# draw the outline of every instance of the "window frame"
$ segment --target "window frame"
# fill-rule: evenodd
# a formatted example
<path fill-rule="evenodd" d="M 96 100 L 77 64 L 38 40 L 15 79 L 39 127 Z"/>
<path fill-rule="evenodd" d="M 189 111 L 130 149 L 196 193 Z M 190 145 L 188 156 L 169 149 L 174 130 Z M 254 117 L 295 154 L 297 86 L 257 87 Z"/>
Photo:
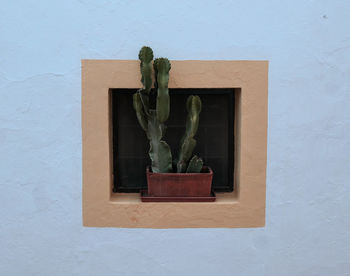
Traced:
<path fill-rule="evenodd" d="M 113 171 L 114 177 L 113 192 L 120 193 L 139 193 L 140 190 L 147 189 L 145 170 L 146 166 L 150 165 L 150 160 L 148 156 L 149 143 L 147 138 L 137 121 L 134 109 L 132 107 L 132 96 L 138 89 L 113 88 L 109 90 L 111 94 L 112 116 L 113 156 Z M 216 170 L 207 159 L 213 156 L 205 156 L 205 151 L 202 146 L 202 151 L 197 152 L 199 147 L 205 143 L 205 137 L 200 136 L 201 127 L 205 125 L 205 114 L 203 118 L 203 114 L 205 107 L 205 97 L 208 95 L 214 98 L 222 97 L 226 99 L 221 103 L 220 108 L 226 111 L 227 115 L 224 120 L 227 142 L 225 150 L 228 158 L 219 158 L 222 163 L 228 167 L 224 172 L 224 177 L 221 173 L 222 178 L 216 178 L 215 173 L 213 180 L 213 192 L 232 192 L 234 189 L 233 177 L 234 173 L 234 122 L 235 94 L 240 92 L 238 88 L 214 88 L 200 89 L 196 88 L 174 89 L 170 88 L 169 91 L 172 103 L 175 95 L 184 95 L 184 100 L 190 95 L 198 95 L 201 97 L 203 104 L 200 120 L 199 128 L 196 136 L 197 144 L 195 151 L 203 160 L 205 165 L 211 166 L 214 171 Z M 130 186 L 124 184 L 121 175 L 125 176 L 124 172 L 119 175 L 120 171 L 120 153 L 119 148 L 121 144 L 126 143 L 130 145 L 130 138 L 126 137 L 127 132 L 123 134 L 124 140 L 119 141 L 118 137 L 121 129 L 119 120 L 119 116 L 127 116 L 131 116 L 135 120 L 133 124 L 128 123 L 128 125 L 137 128 L 137 133 L 130 134 L 138 138 L 138 141 L 147 147 L 143 151 L 133 152 L 130 148 L 131 155 L 141 157 L 148 161 L 143 165 L 143 171 L 138 166 L 138 172 L 133 165 L 132 170 L 137 174 L 143 173 L 144 177 L 133 182 Z M 183 105 L 179 106 L 171 106 L 171 116 L 166 123 L 167 130 L 164 139 L 169 145 L 172 151 L 173 158 L 175 158 L 179 140 L 174 144 L 167 135 L 171 130 L 172 116 L 177 117 L 186 117 L 187 115 Z M 181 129 L 180 136 L 184 130 L 186 118 L 183 118 L 183 125 Z M 126 101 L 131 105 L 125 108 L 125 98 L 130 98 Z M 215 138 L 220 142 L 220 135 Z M 123 104 L 117 103 L 120 98 Z M 217 177 L 220 177 L 220 173 L 216 173 Z M 215 113 L 209 115 L 214 117 Z M 222 184 L 218 185 L 219 180 Z"/>
<path fill-rule="evenodd" d="M 172 65 L 169 83 L 169 88 L 241 88 L 240 93 L 235 94 L 235 154 L 234 175 L 235 191 L 231 193 L 218 193 L 216 202 L 187 203 L 179 202 L 155 203 L 142 203 L 138 194 L 120 194 L 112 193 L 113 179 L 112 140 L 111 121 L 110 88 L 129 88 L 140 87 L 139 60 L 82 60 L 82 151 L 83 183 L 83 225 L 93 227 L 161 228 L 172 228 L 261 227 L 265 225 L 265 207 L 268 103 L 268 61 L 171 61 Z"/>

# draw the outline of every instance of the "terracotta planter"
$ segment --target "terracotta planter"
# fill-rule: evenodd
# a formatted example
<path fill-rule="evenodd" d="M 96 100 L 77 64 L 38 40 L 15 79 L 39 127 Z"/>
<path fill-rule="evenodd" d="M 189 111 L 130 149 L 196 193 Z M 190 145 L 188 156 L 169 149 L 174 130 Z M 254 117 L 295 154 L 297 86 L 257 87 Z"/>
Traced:
<path fill-rule="evenodd" d="M 209 167 L 203 167 L 202 172 L 200 173 L 153 173 L 149 167 L 147 167 L 146 172 L 147 176 L 148 190 L 148 195 L 154 197 L 212 197 L 212 191 L 211 191 L 213 172 Z"/>

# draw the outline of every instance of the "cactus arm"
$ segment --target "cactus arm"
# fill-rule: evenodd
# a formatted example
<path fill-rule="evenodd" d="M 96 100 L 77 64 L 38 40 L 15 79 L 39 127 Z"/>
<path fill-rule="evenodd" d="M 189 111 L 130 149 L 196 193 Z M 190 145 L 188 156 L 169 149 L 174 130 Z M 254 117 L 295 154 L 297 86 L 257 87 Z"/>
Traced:
<path fill-rule="evenodd" d="M 139 90 L 140 96 L 144 107 L 144 111 L 148 116 L 149 104 L 149 96 L 152 86 L 152 68 L 153 52 L 151 48 L 146 46 L 142 47 L 139 53 L 140 65 L 141 77 L 141 81 L 143 85 L 143 88 Z"/>
<path fill-rule="evenodd" d="M 186 106 L 188 113 L 186 124 L 186 130 L 184 135 L 181 140 L 180 149 L 177 166 L 177 172 L 180 173 L 186 172 L 187 166 L 189 161 L 191 157 L 196 144 L 194 137 L 198 129 L 199 121 L 199 115 L 201 111 L 201 101 L 199 96 L 192 96 L 192 95 L 187 98 Z"/>
<path fill-rule="evenodd" d="M 160 123 L 164 122 L 168 119 L 170 110 L 170 101 L 168 89 L 169 74 L 170 68 L 171 70 L 171 65 L 168 59 L 164 58 L 159 58 L 154 61 L 154 66 L 156 74 L 157 97 L 156 105 L 157 117 Z"/>
<path fill-rule="evenodd" d="M 200 173 L 202 169 L 203 165 L 203 160 L 196 155 L 194 155 L 190 161 L 186 171 L 188 173 Z"/>
<path fill-rule="evenodd" d="M 148 128 L 148 124 L 146 116 L 143 109 L 143 106 L 140 95 L 137 91 L 133 96 L 133 106 L 135 110 L 138 121 L 141 127 L 142 127 L 146 132 Z"/>
<path fill-rule="evenodd" d="M 148 128 L 147 135 L 150 141 L 150 146 L 149 155 L 152 162 L 152 171 L 156 173 L 163 173 L 172 172 L 172 156 L 171 151 L 169 145 L 165 141 L 161 140 L 164 134 L 165 129 L 163 124 L 160 123 L 157 118 L 156 111 L 154 110 L 150 110 L 150 114 L 148 122 Z"/>
<path fill-rule="evenodd" d="M 199 96 L 189 96 L 186 103 L 186 107 L 188 112 L 188 115 L 186 123 L 186 135 L 189 137 L 193 137 L 195 136 L 198 129 L 199 123 L 199 115 L 201 111 L 201 101 Z"/>
<path fill-rule="evenodd" d="M 147 93 L 149 93 L 151 89 L 152 85 L 152 68 L 153 52 L 151 48 L 146 46 L 143 46 L 140 51 L 139 54 L 139 58 L 141 62 L 140 64 L 141 78 L 141 82 L 143 83 L 144 89 Z"/>

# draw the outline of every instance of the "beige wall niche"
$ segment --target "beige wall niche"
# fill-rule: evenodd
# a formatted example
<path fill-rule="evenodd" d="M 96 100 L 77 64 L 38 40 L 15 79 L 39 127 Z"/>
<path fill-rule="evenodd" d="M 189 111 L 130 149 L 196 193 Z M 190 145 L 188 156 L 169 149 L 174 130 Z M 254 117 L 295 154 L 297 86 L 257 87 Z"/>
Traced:
<path fill-rule="evenodd" d="M 169 88 L 236 88 L 235 113 L 235 144 L 234 193 L 217 193 L 217 202 L 188 203 L 142 203 L 138 194 L 126 194 L 112 193 L 113 180 L 112 175 L 112 154 L 110 100 L 109 89 L 114 88 L 141 88 L 139 66 L 139 61 L 133 60 L 82 60 L 82 123 L 83 199 L 83 225 L 95 227 L 162 228 L 209 228 L 260 227 L 265 226 L 265 205 L 267 141 L 268 85 L 268 61 L 171 61 L 172 66 L 170 74 Z"/>

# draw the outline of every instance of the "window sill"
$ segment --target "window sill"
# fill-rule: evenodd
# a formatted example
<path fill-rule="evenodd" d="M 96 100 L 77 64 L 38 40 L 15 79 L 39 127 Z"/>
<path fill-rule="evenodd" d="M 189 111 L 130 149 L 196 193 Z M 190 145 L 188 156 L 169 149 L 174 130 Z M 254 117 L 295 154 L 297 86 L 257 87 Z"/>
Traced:
<path fill-rule="evenodd" d="M 110 200 L 110 203 L 115 204 L 125 204 L 123 203 L 138 204 L 142 205 L 145 204 L 151 204 L 142 202 L 141 201 L 139 193 L 112 193 Z M 176 202 L 170 204 L 172 204 L 176 203 L 177 204 L 205 204 L 212 205 L 225 203 L 226 204 L 238 204 L 237 193 L 233 192 L 231 193 L 216 193 L 216 201 L 214 202 L 197 202 L 193 203 L 189 202 Z M 168 202 L 161 202 L 159 203 L 166 204 L 170 202 Z"/>

